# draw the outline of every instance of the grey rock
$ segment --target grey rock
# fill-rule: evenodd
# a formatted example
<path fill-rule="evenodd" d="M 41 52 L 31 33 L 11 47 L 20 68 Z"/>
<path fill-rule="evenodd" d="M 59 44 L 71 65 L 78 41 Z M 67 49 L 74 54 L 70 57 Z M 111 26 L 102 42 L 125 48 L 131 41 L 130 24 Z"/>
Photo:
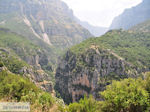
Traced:
<path fill-rule="evenodd" d="M 135 71 L 135 69 L 129 71 L 125 68 L 128 66 L 132 66 L 112 53 L 106 50 L 102 50 L 98 49 L 97 50 L 93 49 L 88 49 L 85 53 L 77 55 L 69 51 L 65 54 L 64 58 L 61 59 L 59 63 L 57 68 L 55 77 L 56 81 L 55 89 L 59 92 L 61 96 L 67 104 L 68 103 L 77 101 L 85 95 L 89 95 L 92 94 L 95 98 L 99 100 L 102 99 L 99 94 L 99 92 L 104 90 L 106 85 L 110 84 L 112 80 L 116 80 L 126 78 L 130 76 L 128 75 L 135 76 L 137 75 L 132 71 Z"/>

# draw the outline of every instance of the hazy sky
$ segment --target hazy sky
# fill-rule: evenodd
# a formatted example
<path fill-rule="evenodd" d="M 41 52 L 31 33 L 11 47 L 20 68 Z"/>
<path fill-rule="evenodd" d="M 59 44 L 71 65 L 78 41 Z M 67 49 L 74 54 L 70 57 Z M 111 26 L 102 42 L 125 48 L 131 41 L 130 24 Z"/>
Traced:
<path fill-rule="evenodd" d="M 143 0 L 61 0 L 65 2 L 66 2 L 71 9 L 73 9 L 75 16 L 77 16 L 80 20 L 87 21 L 91 24 L 94 25 L 99 26 L 103 26 L 108 27 L 111 23 L 114 17 L 115 17 L 122 13 L 125 8 L 129 8 L 138 4 Z"/>

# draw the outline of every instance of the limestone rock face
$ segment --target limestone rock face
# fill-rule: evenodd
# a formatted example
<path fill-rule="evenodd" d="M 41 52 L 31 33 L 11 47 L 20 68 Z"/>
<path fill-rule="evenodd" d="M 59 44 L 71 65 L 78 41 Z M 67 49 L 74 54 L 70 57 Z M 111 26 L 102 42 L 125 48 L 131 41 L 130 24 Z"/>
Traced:
<path fill-rule="evenodd" d="M 74 18 L 73 12 L 68 7 L 65 3 L 60 0 L 1 0 L 0 3 L 0 23 L 1 25 L 6 27 L 13 31 L 26 37 L 33 41 L 36 40 L 35 38 L 42 40 L 49 45 L 63 48 L 68 47 L 75 44 L 80 42 L 85 39 L 92 36 L 87 30 L 75 22 L 72 18 Z"/>
<path fill-rule="evenodd" d="M 28 56 L 24 55 L 23 58 L 24 61 L 28 63 L 31 67 L 30 68 L 28 67 L 24 67 L 20 70 L 20 74 L 21 73 L 26 77 L 31 78 L 29 79 L 42 89 L 48 92 L 52 92 L 53 91 L 53 87 L 52 76 L 49 75 L 51 74 L 46 73 L 45 70 L 49 70 L 51 73 L 53 71 L 52 67 L 48 65 L 49 59 L 45 54 L 44 52 L 39 50 L 36 55 L 32 55 Z M 43 66 L 47 66 L 47 68 L 44 68 L 43 70 Z M 49 69 L 48 68 L 49 66 Z"/>
<path fill-rule="evenodd" d="M 90 48 L 92 49 L 88 49 L 85 53 L 79 55 L 75 54 L 70 51 L 67 52 L 63 59 L 61 59 L 58 65 L 59 65 L 57 69 L 55 79 L 56 77 L 56 84 L 55 88 L 60 94 L 66 103 L 74 102 L 77 101 L 85 95 L 87 95 L 92 94 L 96 99 L 100 100 L 101 98 L 99 95 L 99 91 L 103 91 L 104 90 L 106 85 L 110 84 L 113 79 L 118 80 L 122 78 L 126 78 L 132 75 L 133 77 L 137 75 L 136 74 L 135 70 L 127 70 L 127 67 L 131 67 L 131 65 L 123 60 L 123 59 L 116 54 L 108 50 L 104 50 L 97 48 L 96 49 Z"/>
<path fill-rule="evenodd" d="M 51 92 L 53 84 L 50 82 L 54 82 L 54 76 L 53 74 L 59 52 L 65 48 L 78 43 L 92 36 L 89 31 L 84 28 L 75 22 L 73 19 L 74 16 L 72 10 L 70 10 L 66 4 L 60 0 L 0 0 L 0 26 L 3 28 L 0 28 L 0 35 L 5 34 L 4 36 L 10 34 L 17 38 L 12 39 L 8 38 L 11 42 L 8 44 L 6 39 L 0 39 L 0 43 L 0 47 L 7 48 L 12 51 L 14 55 L 18 58 L 18 63 L 24 61 L 28 66 L 24 66 L 18 67 L 19 69 L 10 72 L 15 72 L 23 74 L 24 76 L 28 76 L 31 80 L 44 89 Z M 6 54 L 9 56 L 11 57 L 10 54 Z"/>
<path fill-rule="evenodd" d="M 31 68 L 23 67 L 20 71 L 20 73 L 23 73 L 23 76 L 29 78 L 30 80 L 31 81 L 37 85 L 37 86 L 43 90 L 48 92 L 52 92 L 53 90 L 53 84 L 51 80 L 52 80 L 50 76 L 41 69 L 39 70 L 33 70 L 32 66 Z"/>

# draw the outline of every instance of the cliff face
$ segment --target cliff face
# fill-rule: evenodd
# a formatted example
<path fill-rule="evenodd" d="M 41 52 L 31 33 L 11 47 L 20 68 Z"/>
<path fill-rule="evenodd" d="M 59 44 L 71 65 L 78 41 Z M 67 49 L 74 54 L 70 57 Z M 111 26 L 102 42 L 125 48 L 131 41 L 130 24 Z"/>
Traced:
<path fill-rule="evenodd" d="M 55 89 L 59 93 L 66 103 L 74 102 L 77 101 L 85 95 L 91 94 L 98 100 L 102 100 L 101 96 L 99 96 L 99 92 L 104 90 L 106 85 L 110 84 L 114 80 L 118 80 L 126 78 L 131 77 L 135 78 L 139 76 L 138 74 L 142 74 L 144 72 L 150 71 L 150 48 L 149 50 L 150 36 L 148 32 L 149 30 L 149 21 L 146 22 L 135 27 L 139 27 L 143 29 L 136 32 L 133 28 L 127 31 L 121 30 L 112 30 L 108 32 L 104 35 L 100 37 L 88 39 L 79 44 L 74 46 L 67 51 L 65 55 L 61 58 L 57 68 L 55 77 L 56 81 Z"/>
<path fill-rule="evenodd" d="M 91 94 L 97 99 L 101 99 L 99 95 L 99 91 L 103 91 L 104 90 L 106 85 L 110 84 L 113 79 L 117 80 L 131 76 L 133 77 L 136 76 L 136 71 L 133 69 L 127 69 L 133 67 L 128 63 L 126 62 L 120 57 L 116 54 L 107 50 L 103 50 L 93 45 L 92 45 L 90 49 L 89 49 L 85 52 L 83 54 L 77 55 L 70 51 L 68 51 L 62 60 L 61 60 L 57 69 L 55 79 L 56 77 L 56 84 L 55 88 L 57 92 L 59 92 L 61 96 L 67 104 L 68 103 L 78 101 L 79 99 L 84 97 L 84 95 L 88 95 Z"/>
<path fill-rule="evenodd" d="M 47 74 L 43 69 L 42 71 L 40 64 L 38 65 L 39 67 L 38 69 L 34 63 L 32 63 L 32 65 L 27 64 L 27 63 L 22 60 L 16 55 L 12 54 L 14 53 L 8 49 L 2 48 L 0 48 L 0 62 L 6 67 L 3 67 L 13 73 L 23 75 L 25 77 L 29 78 L 30 80 L 30 81 L 34 82 L 37 86 L 45 91 L 49 92 L 53 92 L 53 84 L 51 76 Z M 36 60 L 37 63 L 40 60 Z"/>
<path fill-rule="evenodd" d="M 11 32 L 8 29 L 0 28 L 0 63 L 3 63 L 6 68 L 11 72 L 15 74 L 18 74 L 23 75 L 23 76 L 28 78 L 38 86 L 44 90 L 48 92 L 52 92 L 53 90 L 54 76 L 52 72 L 53 72 L 53 68 L 51 64 L 50 63 L 50 59 L 45 51 L 41 48 L 37 46 L 28 40 L 26 38 Z"/>
<path fill-rule="evenodd" d="M 72 12 L 65 3 L 59 0 L 1 0 L 0 3 L 0 24 L 11 30 L 28 38 L 33 41 L 38 40 L 34 38 L 37 38 L 41 40 L 42 40 L 46 43 L 51 46 L 54 46 L 62 48 L 68 47 L 75 44 L 80 42 L 85 39 L 92 36 L 86 29 L 82 27 L 78 24 L 71 18 L 74 17 L 74 16 Z"/>
<path fill-rule="evenodd" d="M 53 72 L 56 65 L 57 58 L 61 51 L 65 48 L 80 42 L 85 39 L 92 36 L 87 30 L 78 24 L 72 19 L 74 16 L 72 11 L 68 7 L 65 3 L 60 0 L 0 0 L 0 47 L 2 51 L 5 49 L 9 51 L 6 60 L 9 60 L 9 63 L 5 63 L 10 71 L 18 74 L 22 74 L 28 77 L 35 83 L 47 91 L 52 91 L 54 82 L 54 76 Z M 12 60 L 10 55 L 11 53 L 13 57 L 17 56 L 16 62 Z M 19 67 L 18 63 L 22 63 L 23 61 L 23 65 Z M 2 58 L 2 62 L 6 61 Z M 15 66 L 14 68 L 13 70 L 13 66 Z"/>
<path fill-rule="evenodd" d="M 150 4 L 150 1 L 148 0 L 143 0 L 143 2 L 136 6 L 132 8 L 128 9 L 127 9 L 120 15 L 114 19 L 110 27 L 110 29 L 120 29 L 118 28 L 128 29 L 134 26 L 135 25 L 136 25 L 149 19 L 150 19 L 150 6 L 149 8 Z"/>

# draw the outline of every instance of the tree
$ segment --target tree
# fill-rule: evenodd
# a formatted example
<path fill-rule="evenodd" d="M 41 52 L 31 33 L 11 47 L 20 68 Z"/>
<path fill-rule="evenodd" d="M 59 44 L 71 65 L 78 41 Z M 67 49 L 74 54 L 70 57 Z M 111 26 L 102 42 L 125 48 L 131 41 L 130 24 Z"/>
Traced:
<path fill-rule="evenodd" d="M 85 95 L 84 99 L 81 99 L 78 104 L 77 102 L 76 102 L 69 105 L 69 111 L 67 112 L 101 112 L 99 102 L 95 100 L 92 96 L 88 96 L 90 97 L 88 99 Z"/>
<path fill-rule="evenodd" d="M 149 100 L 149 95 L 145 88 L 145 81 L 139 78 L 138 79 L 134 79 L 128 78 L 130 79 L 125 79 L 119 82 L 120 81 L 113 81 L 113 83 L 112 84 L 107 86 L 105 91 L 101 92 L 101 94 L 104 98 L 103 107 L 102 107 L 104 112 L 143 112 L 147 110 L 150 105 Z"/>

